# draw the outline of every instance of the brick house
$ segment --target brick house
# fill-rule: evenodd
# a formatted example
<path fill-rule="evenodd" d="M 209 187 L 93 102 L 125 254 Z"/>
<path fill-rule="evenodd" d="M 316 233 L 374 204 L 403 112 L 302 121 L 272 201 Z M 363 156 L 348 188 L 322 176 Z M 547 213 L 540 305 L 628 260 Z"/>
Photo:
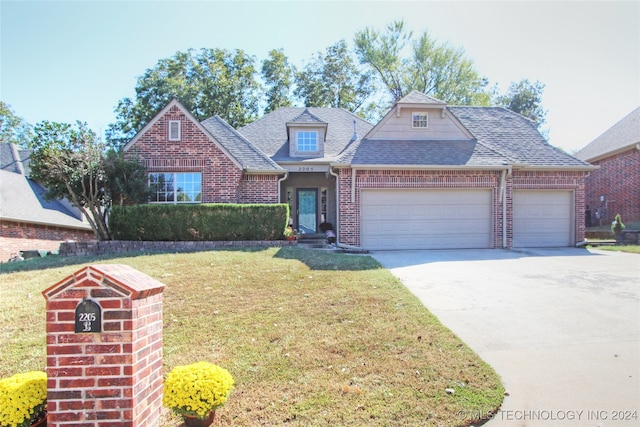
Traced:
<path fill-rule="evenodd" d="M 0 262 L 4 262 L 24 251 L 57 251 L 61 242 L 69 241 L 83 241 L 95 239 L 94 234 L 89 224 L 82 220 L 82 214 L 65 200 L 47 201 L 43 197 L 45 190 L 39 184 L 29 179 L 29 158 L 31 151 L 19 149 L 15 144 L 3 143 L 0 146 Z"/>
<path fill-rule="evenodd" d="M 396 103 L 375 126 L 340 108 L 280 108 L 235 131 L 218 116 L 199 122 L 176 100 L 172 101 L 149 122 L 124 148 L 141 157 L 148 169 L 153 194 L 151 203 L 235 202 L 242 203 L 289 203 L 292 214 L 291 223 L 302 233 L 317 233 L 323 222 L 331 223 L 337 231 L 339 244 L 374 250 L 403 249 L 533 247 L 572 246 L 584 239 L 584 178 L 594 167 L 549 145 L 530 120 L 504 108 L 490 107 L 455 107 L 415 91 Z"/>
<path fill-rule="evenodd" d="M 592 225 L 610 224 L 618 212 L 624 221 L 640 221 L 640 107 L 638 107 L 597 138 L 576 153 L 576 157 L 599 167 L 590 173 L 585 180 L 585 202 L 590 208 Z"/>

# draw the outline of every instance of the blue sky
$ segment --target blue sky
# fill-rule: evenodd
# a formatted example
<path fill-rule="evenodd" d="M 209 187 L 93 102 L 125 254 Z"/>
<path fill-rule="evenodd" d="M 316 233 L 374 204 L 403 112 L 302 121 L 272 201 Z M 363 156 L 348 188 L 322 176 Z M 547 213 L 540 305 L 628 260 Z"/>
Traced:
<path fill-rule="evenodd" d="M 504 92 L 510 83 L 525 78 L 546 84 L 542 105 L 548 110 L 546 127 L 550 130 L 550 143 L 571 152 L 581 148 L 640 105 L 640 2 L 636 1 L 494 1 L 297 1 L 293 2 L 265 0 L 257 1 L 12 1 L 0 0 L 0 99 L 10 105 L 14 112 L 33 125 L 43 120 L 68 122 L 85 121 L 100 135 L 115 118 L 113 110 L 120 98 L 133 96 L 137 78 L 161 59 L 191 48 L 243 49 L 260 62 L 272 48 L 281 48 L 298 68 L 314 54 L 345 38 L 351 47 L 354 33 L 367 27 L 382 29 L 391 22 L 402 19 L 416 33 L 428 32 L 435 39 L 463 49 L 480 73 Z"/>

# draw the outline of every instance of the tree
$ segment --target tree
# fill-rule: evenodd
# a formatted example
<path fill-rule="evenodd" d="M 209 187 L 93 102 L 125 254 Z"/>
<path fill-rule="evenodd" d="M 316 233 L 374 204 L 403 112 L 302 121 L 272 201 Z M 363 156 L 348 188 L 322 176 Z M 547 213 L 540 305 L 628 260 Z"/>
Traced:
<path fill-rule="evenodd" d="M 267 87 L 266 98 L 267 105 L 264 110 L 264 113 L 268 113 L 282 107 L 287 107 L 292 106 L 292 102 L 290 94 L 295 74 L 295 67 L 289 64 L 288 59 L 282 50 L 274 50 L 269 51 L 269 58 L 263 61 L 261 72 L 264 82 Z"/>
<path fill-rule="evenodd" d="M 438 45 L 429 37 L 427 33 L 423 33 L 419 40 L 413 43 L 413 60 L 409 63 L 406 83 L 407 91 L 416 90 L 432 96 L 449 104 L 466 105 L 488 105 L 490 101 L 490 95 L 485 89 L 488 84 L 488 80 L 477 73 L 472 62 L 464 57 L 464 50 L 460 48 L 453 48 L 446 44 Z"/>
<path fill-rule="evenodd" d="M 32 131 L 31 126 L 23 119 L 15 114 L 11 107 L 4 102 L 0 100 L 0 143 L 13 143 L 22 147 L 27 147 L 32 136 Z"/>
<path fill-rule="evenodd" d="M 464 50 L 453 48 L 445 44 L 439 46 L 425 31 L 417 41 L 412 41 L 413 32 L 405 30 L 404 21 L 397 21 L 389 25 L 384 33 L 368 28 L 355 34 L 356 53 L 361 63 L 371 67 L 385 88 L 392 102 L 396 102 L 414 89 L 451 104 L 489 105 L 490 95 L 485 88 L 488 83 L 487 79 L 480 76 L 469 59 L 464 58 Z"/>
<path fill-rule="evenodd" d="M 524 79 L 517 83 L 512 82 L 509 87 L 506 93 L 496 98 L 496 104 L 509 109 L 533 120 L 539 129 L 546 121 L 546 112 L 542 106 L 542 95 L 544 91 L 545 85 L 538 81 L 531 83 L 528 79 Z"/>
<path fill-rule="evenodd" d="M 132 157 L 131 153 L 125 153 L 124 150 L 108 149 L 103 160 L 104 171 L 107 178 L 106 183 L 107 192 L 111 204 L 116 204 L 120 206 L 143 203 L 147 202 L 149 197 L 148 180 L 145 167 L 139 159 Z"/>
<path fill-rule="evenodd" d="M 373 90 L 370 73 L 360 71 L 344 40 L 342 40 L 326 49 L 324 56 L 319 51 L 311 62 L 307 64 L 303 71 L 296 75 L 296 86 L 295 94 L 303 100 L 306 106 L 343 108 L 352 112 L 357 111 L 371 94 Z"/>
<path fill-rule="evenodd" d="M 140 201 L 146 187 L 145 171 L 142 165 L 133 160 L 126 160 L 117 152 L 105 157 L 106 146 L 86 124 L 78 121 L 75 125 L 44 121 L 36 125 L 33 138 L 30 145 L 33 150 L 30 160 L 30 178 L 39 183 L 46 189 L 45 197 L 49 200 L 66 198 L 85 215 L 98 240 L 110 240 L 110 234 L 107 224 L 107 217 L 114 195 L 121 204 L 128 200 Z"/>
<path fill-rule="evenodd" d="M 155 67 L 147 70 L 137 81 L 135 99 L 123 98 L 115 108 L 117 122 L 109 126 L 107 133 L 107 140 L 114 145 L 121 145 L 130 139 L 156 114 L 173 98 L 177 98 L 199 121 L 218 114 L 233 127 L 239 127 L 255 119 L 258 109 L 260 86 L 256 79 L 255 59 L 238 49 L 233 52 L 221 49 L 190 49 L 185 52 L 177 52 L 173 57 L 160 60 Z"/>

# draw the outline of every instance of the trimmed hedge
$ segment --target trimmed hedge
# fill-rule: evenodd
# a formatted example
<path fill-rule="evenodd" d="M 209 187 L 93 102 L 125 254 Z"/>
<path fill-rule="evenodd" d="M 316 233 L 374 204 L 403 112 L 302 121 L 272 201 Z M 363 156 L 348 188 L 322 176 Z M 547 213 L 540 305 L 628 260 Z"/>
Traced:
<path fill-rule="evenodd" d="M 283 238 L 283 233 L 289 219 L 289 206 L 285 204 L 226 204 L 164 205 L 148 204 L 150 205 L 114 206 L 109 219 L 109 225 L 113 240 L 162 241 L 225 241 L 248 240 L 278 240 Z"/>

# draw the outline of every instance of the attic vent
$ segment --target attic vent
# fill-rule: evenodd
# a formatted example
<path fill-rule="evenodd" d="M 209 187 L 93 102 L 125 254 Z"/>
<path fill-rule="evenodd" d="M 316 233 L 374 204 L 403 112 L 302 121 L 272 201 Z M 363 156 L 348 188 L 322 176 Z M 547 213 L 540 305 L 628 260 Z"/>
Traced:
<path fill-rule="evenodd" d="M 181 125 L 180 121 L 169 121 L 169 133 L 168 137 L 169 141 L 180 141 L 181 128 L 180 125 Z"/>
<path fill-rule="evenodd" d="M 354 141 L 358 139 L 357 130 L 357 124 L 356 120 L 353 120 L 353 135 L 351 141 Z"/>

